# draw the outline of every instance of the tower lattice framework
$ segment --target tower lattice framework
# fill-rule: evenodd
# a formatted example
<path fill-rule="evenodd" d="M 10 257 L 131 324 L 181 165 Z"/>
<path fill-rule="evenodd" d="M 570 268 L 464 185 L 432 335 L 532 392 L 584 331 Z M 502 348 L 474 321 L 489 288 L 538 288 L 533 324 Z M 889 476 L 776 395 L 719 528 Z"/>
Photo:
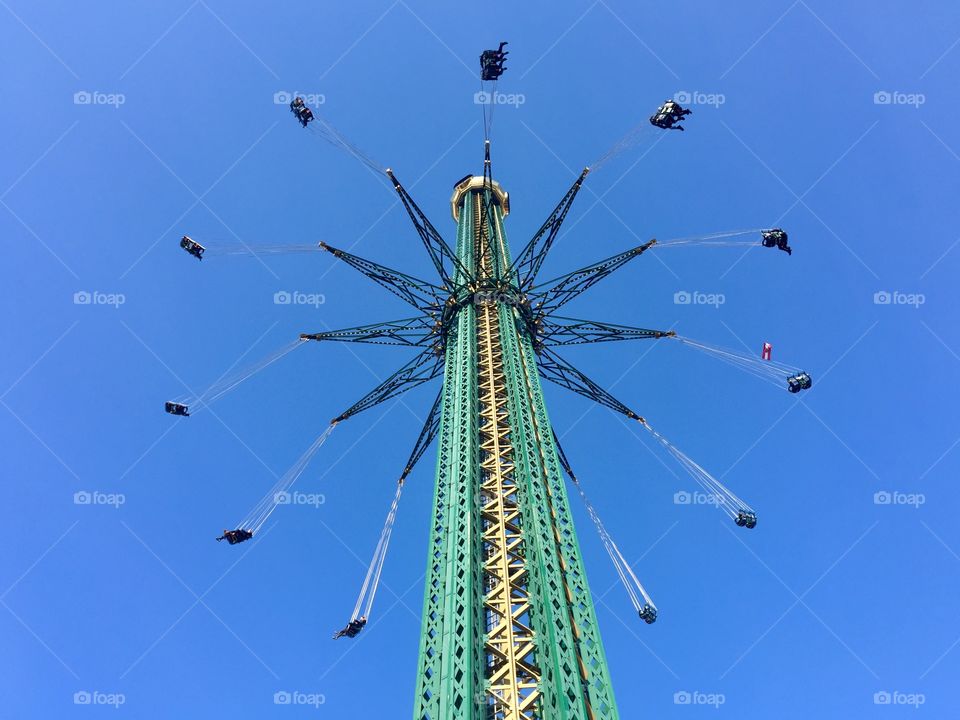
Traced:
<path fill-rule="evenodd" d="M 497 184 L 479 176 L 459 182 L 451 204 L 458 227 L 456 253 L 460 263 L 457 290 L 444 309 L 447 324 L 435 496 L 430 535 L 414 720 L 477 718 L 496 720 L 608 719 L 618 717 L 604 652 L 539 377 L 533 337 L 524 318 L 527 301 L 516 282 L 503 221 L 509 210 L 508 197 Z"/>

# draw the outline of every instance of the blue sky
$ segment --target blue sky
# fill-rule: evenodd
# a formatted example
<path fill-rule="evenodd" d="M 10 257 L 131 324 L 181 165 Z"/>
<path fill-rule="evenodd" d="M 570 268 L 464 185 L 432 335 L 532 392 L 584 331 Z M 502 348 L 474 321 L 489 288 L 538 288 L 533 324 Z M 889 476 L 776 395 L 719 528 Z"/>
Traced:
<path fill-rule="evenodd" d="M 410 356 L 403 349 L 312 344 L 287 357 L 203 414 L 179 422 L 161 412 L 164 399 L 209 385 L 239 358 L 263 355 L 299 334 L 408 315 L 403 303 L 326 255 L 190 259 L 176 245 L 184 232 L 214 243 L 328 243 L 426 277 L 429 263 L 391 189 L 364 165 L 301 130 L 273 94 L 290 90 L 323 95 L 322 114 L 401 179 L 449 241 L 454 237 L 448 202 L 453 181 L 482 167 L 482 115 L 474 101 L 478 52 L 507 38 L 512 55 L 498 89 L 523 101 L 497 108 L 493 131 L 494 172 L 513 199 L 507 229 L 515 249 L 529 238 L 581 169 L 678 91 L 695 96 L 686 131 L 634 148 L 589 177 L 543 273 L 555 275 L 647 240 L 778 224 L 790 231 L 794 256 L 761 249 L 688 248 L 648 254 L 567 307 L 567 315 L 676 330 L 689 337 L 757 352 L 769 340 L 776 358 L 810 370 L 814 389 L 795 397 L 669 341 L 576 348 L 564 354 L 757 508 L 761 524 L 746 533 L 711 508 L 674 504 L 674 494 L 692 485 L 634 426 L 555 387 L 545 388 L 552 418 L 594 504 L 660 608 L 660 621 L 649 627 L 637 620 L 579 501 L 572 499 L 622 717 L 844 717 L 908 713 L 940 718 L 958 713 L 960 549 L 954 481 L 958 467 L 956 282 L 960 253 L 953 209 L 960 168 L 956 76 L 960 68 L 960 8 L 945 1 L 883 6 L 815 0 L 640 5 L 625 2 L 527 3 L 522 9 L 430 2 L 285 3 L 277 7 L 212 0 L 71 5 L 4 0 L 0 4 L 3 164 L 0 174 L 0 224 L 5 242 L 0 425 L 4 446 L 5 550 L 0 558 L 1 715 L 38 719 L 96 713 L 152 718 L 245 714 L 261 717 L 345 717 L 405 717 L 412 703 L 434 451 L 408 482 L 371 625 L 355 643 L 328 638 L 348 618 L 403 464 L 436 389 L 422 388 L 339 426 L 297 485 L 324 504 L 281 508 L 259 540 L 229 549 L 212 538 L 247 511 L 335 416 Z M 323 294 L 320 306 L 273 304 L 279 291 Z M 680 291 L 721 294 L 723 305 L 677 305 Z M 275 705 L 277 692 L 320 701 L 319 707 Z M 83 491 L 116 504 L 76 504 Z M 103 302 L 76 305 L 85 291 Z"/>

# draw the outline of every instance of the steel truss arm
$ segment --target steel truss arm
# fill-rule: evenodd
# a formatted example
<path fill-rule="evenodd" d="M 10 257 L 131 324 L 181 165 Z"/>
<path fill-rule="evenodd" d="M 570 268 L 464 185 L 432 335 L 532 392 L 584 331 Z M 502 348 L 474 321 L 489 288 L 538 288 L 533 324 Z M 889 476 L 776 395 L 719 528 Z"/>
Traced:
<path fill-rule="evenodd" d="M 450 263 L 456 268 L 463 279 L 472 279 L 472 276 L 440 234 L 427 218 L 389 168 L 386 172 L 399 196 L 435 267 L 446 289 L 451 290 L 454 286 L 454 281 L 447 270 L 446 263 Z"/>
<path fill-rule="evenodd" d="M 433 334 L 433 324 L 427 316 L 397 320 L 317 333 L 304 333 L 299 336 L 303 340 L 355 342 L 360 343 L 402 346 L 427 346 Z"/>
<path fill-rule="evenodd" d="M 442 305 L 440 298 L 441 288 L 433 284 L 362 258 L 321 242 L 319 247 L 345 262 L 409 304 L 426 313 Z"/>
<path fill-rule="evenodd" d="M 442 374 L 443 368 L 443 356 L 437 354 L 433 348 L 427 348 L 402 367 L 343 413 L 332 421 L 336 423 L 347 419 L 361 412 L 397 396 Z"/>
<path fill-rule="evenodd" d="M 634 420 L 644 419 L 622 403 L 584 374 L 550 350 L 542 349 L 538 357 L 538 367 L 541 377 L 551 382 L 597 402 Z"/>
<path fill-rule="evenodd" d="M 589 172 L 589 168 L 585 168 L 566 194 L 531 240 L 526 245 L 513 263 L 510 269 L 511 273 L 516 272 L 518 276 L 518 286 L 522 291 L 532 286 L 538 273 L 583 182 Z"/>
<path fill-rule="evenodd" d="M 443 392 L 442 387 L 435 400 L 401 476 L 399 482 L 403 482 L 413 469 L 431 444 L 438 433 L 441 416 L 440 412 Z"/>
<path fill-rule="evenodd" d="M 642 245 L 596 263 L 554 279 L 534 288 L 531 292 L 535 307 L 541 316 L 553 312 L 623 266 L 631 260 L 640 255 L 656 243 L 655 239 Z"/>
<path fill-rule="evenodd" d="M 637 339 L 655 339 L 674 336 L 676 332 L 647 329 L 601 322 L 553 316 L 548 316 L 541 325 L 538 336 L 544 346 L 562 346 Z"/>

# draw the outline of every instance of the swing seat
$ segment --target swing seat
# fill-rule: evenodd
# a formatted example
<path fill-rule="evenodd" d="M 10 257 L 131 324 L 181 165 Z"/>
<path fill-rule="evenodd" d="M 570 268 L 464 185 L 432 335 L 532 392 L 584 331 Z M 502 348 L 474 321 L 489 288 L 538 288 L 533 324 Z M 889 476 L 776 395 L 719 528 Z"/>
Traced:
<path fill-rule="evenodd" d="M 170 414 L 180 416 L 188 417 L 189 415 L 188 406 L 184 404 L 171 401 L 165 402 L 165 411 Z"/>
<path fill-rule="evenodd" d="M 200 260 L 202 260 L 202 257 L 205 250 L 205 247 L 193 240 L 188 236 L 184 235 L 180 242 L 180 246 L 190 254 Z"/>
<path fill-rule="evenodd" d="M 242 529 L 238 529 L 230 531 L 225 531 L 221 539 L 226 539 L 230 545 L 234 545 L 250 539 L 253 537 L 253 531 Z"/>
<path fill-rule="evenodd" d="M 797 393 L 803 390 L 809 389 L 812 385 L 812 379 L 807 372 L 802 372 L 794 376 L 787 378 L 788 390 L 792 393 Z"/>

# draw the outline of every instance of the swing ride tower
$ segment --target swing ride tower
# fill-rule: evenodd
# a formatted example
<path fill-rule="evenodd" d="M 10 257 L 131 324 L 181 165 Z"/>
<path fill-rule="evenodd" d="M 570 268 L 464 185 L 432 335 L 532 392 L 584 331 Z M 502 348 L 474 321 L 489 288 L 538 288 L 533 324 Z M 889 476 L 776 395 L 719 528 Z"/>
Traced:
<path fill-rule="evenodd" d="M 474 175 L 458 183 L 450 204 L 457 224 L 456 254 L 468 276 L 456 279 L 462 294 L 447 301 L 444 364 L 433 519 L 431 523 L 414 719 L 485 718 L 504 720 L 617 718 L 617 713 L 604 652 L 538 374 L 530 305 L 517 283 L 503 222 L 509 211 L 509 197 L 496 183 Z"/>
<path fill-rule="evenodd" d="M 413 317 L 300 335 L 301 340 L 371 344 L 417 350 L 413 357 L 337 417 L 238 525 L 222 536 L 232 545 L 255 537 L 337 425 L 435 379 L 443 382 L 397 483 L 396 492 L 348 625 L 334 636 L 355 638 L 370 618 L 405 481 L 435 439 L 438 445 L 413 720 L 607 720 L 619 717 L 563 477 L 577 490 L 641 622 L 654 623 L 659 612 L 585 494 L 554 432 L 545 407 L 541 378 L 635 421 L 653 437 L 739 528 L 753 529 L 757 523 L 756 511 L 627 406 L 556 352 L 570 345 L 667 339 L 713 356 L 794 393 L 810 388 L 811 376 L 797 368 L 725 349 L 659 330 L 559 315 L 564 306 L 653 248 L 720 243 L 770 247 L 766 239 L 730 243 L 727 238 L 758 232 L 752 229 L 658 242 L 654 239 L 546 281 L 539 274 L 589 170 L 583 170 L 531 239 L 512 257 L 504 227 L 510 196 L 492 179 L 489 141 L 485 142 L 484 175 L 466 177 L 456 183 L 450 207 L 458 228 L 455 246 L 447 243 L 389 168 L 385 170 L 437 274 L 427 281 L 320 242 L 319 249 L 348 265 L 417 310 Z M 211 403 L 303 342 L 282 349 L 195 397 L 165 403 L 168 414 L 186 415 Z"/>
<path fill-rule="evenodd" d="M 362 274 L 415 310 L 413 316 L 353 327 L 301 334 L 300 341 L 342 342 L 401 347 L 416 352 L 401 367 L 337 416 L 239 524 L 219 538 L 232 545 L 253 539 L 338 424 L 436 379 L 443 382 L 397 483 L 395 495 L 347 628 L 333 636 L 355 638 L 370 618 L 405 481 L 435 439 L 438 445 L 413 720 L 614 720 L 619 716 L 569 503 L 564 475 L 578 492 L 640 620 L 651 625 L 659 611 L 590 503 L 552 428 L 541 388 L 542 378 L 638 423 L 738 527 L 750 530 L 758 524 L 754 509 L 657 431 L 647 421 L 556 352 L 563 347 L 598 343 L 665 339 L 712 356 L 793 393 L 809 389 L 813 381 L 804 370 L 771 360 L 766 345 L 762 359 L 660 330 L 560 315 L 561 308 L 650 250 L 703 244 L 776 247 L 790 254 L 786 233 L 778 228 L 740 230 L 657 242 L 653 239 L 546 281 L 539 274 L 589 170 L 584 169 L 530 240 L 512 255 L 503 224 L 510 211 L 509 196 L 492 177 L 489 132 L 492 110 L 484 106 L 485 133 L 483 175 L 469 175 L 455 184 L 450 208 L 457 227 L 456 244 L 449 245 L 389 168 L 382 168 L 325 121 L 305 112 L 302 100 L 290 105 L 301 126 L 389 178 L 432 264 L 431 279 L 422 279 L 332 246 L 270 246 L 262 252 L 325 252 Z M 202 394 L 165 402 L 165 412 L 183 417 L 204 408 L 304 342 L 282 348 L 253 366 L 219 381 Z M 635 143 L 649 124 L 644 122 L 592 165 L 594 170 Z M 185 235 L 179 246 L 196 258 L 241 251 L 206 247 Z"/>

